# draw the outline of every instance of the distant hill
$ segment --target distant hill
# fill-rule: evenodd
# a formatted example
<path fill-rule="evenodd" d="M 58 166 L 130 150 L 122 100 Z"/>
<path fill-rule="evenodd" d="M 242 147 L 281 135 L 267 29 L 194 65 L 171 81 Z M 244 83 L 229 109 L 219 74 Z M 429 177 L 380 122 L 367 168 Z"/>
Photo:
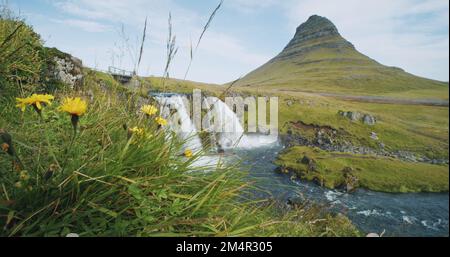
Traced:
<path fill-rule="evenodd" d="M 422 78 L 408 73 L 399 68 L 385 66 L 357 51 L 352 43 L 343 38 L 334 24 L 325 17 L 314 15 L 298 27 L 294 37 L 281 53 L 267 63 L 242 78 L 237 85 L 241 87 L 258 87 L 264 89 L 287 91 L 299 91 L 321 93 L 328 93 L 362 95 L 372 95 L 419 98 L 435 98 L 448 99 L 448 83 Z"/>

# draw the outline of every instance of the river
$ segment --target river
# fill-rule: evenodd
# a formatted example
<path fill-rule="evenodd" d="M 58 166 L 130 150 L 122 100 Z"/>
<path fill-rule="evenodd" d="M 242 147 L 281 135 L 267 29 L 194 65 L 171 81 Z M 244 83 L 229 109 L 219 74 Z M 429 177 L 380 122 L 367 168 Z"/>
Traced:
<path fill-rule="evenodd" d="M 343 214 L 350 218 L 357 228 L 366 233 L 372 232 L 379 233 L 385 231 L 385 236 L 411 236 L 415 237 L 428 236 L 449 236 L 449 193 L 406 193 L 398 194 L 375 192 L 361 189 L 351 193 L 345 193 L 320 187 L 311 182 L 297 181 L 292 181 L 288 175 L 275 173 L 276 165 L 272 164 L 278 153 L 284 148 L 279 144 L 272 145 L 248 150 L 231 150 L 235 155 L 242 159 L 242 165 L 249 170 L 249 180 L 255 180 L 257 186 L 269 192 L 271 196 L 281 201 L 294 197 L 300 197 L 326 206 L 330 211 Z"/>

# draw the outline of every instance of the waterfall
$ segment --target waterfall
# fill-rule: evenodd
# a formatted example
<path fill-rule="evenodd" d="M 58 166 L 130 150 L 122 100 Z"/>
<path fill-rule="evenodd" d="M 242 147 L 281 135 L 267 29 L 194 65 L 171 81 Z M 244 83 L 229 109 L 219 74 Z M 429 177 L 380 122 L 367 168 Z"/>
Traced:
<path fill-rule="evenodd" d="M 218 133 L 213 133 L 216 138 L 216 141 L 219 147 L 219 148 L 226 149 L 238 147 L 240 141 L 244 135 L 244 129 L 238 118 L 234 112 L 223 102 L 219 99 L 215 97 L 209 97 L 204 100 L 204 106 L 211 111 L 206 115 L 210 115 L 207 120 L 213 120 L 212 124 L 208 123 L 204 123 L 203 126 L 207 131 L 214 132 Z"/>
<path fill-rule="evenodd" d="M 212 111 L 215 115 L 215 122 L 214 128 L 220 127 L 221 133 L 218 133 L 218 138 L 217 142 L 222 149 L 243 148 L 248 149 L 266 146 L 278 142 L 278 135 L 247 134 L 244 134 L 245 130 L 239 118 L 236 114 L 226 103 L 215 97 L 210 97 L 205 99 L 207 108 L 213 107 Z M 203 124 L 206 125 L 211 127 L 211 124 Z"/>
<path fill-rule="evenodd" d="M 190 117 L 190 111 L 188 111 L 186 107 L 182 96 L 178 95 L 173 95 L 169 96 L 159 96 L 155 97 L 156 99 L 164 109 L 160 111 L 165 118 L 169 119 L 169 125 L 171 130 L 176 132 L 178 136 L 185 140 L 186 139 L 185 148 L 193 151 L 197 151 L 202 150 L 202 143 L 197 130 Z M 171 110 L 176 110 L 177 117 L 171 117 Z"/>
<path fill-rule="evenodd" d="M 226 149 L 235 149 L 237 148 L 248 149 L 266 146 L 279 142 L 277 135 L 253 134 L 244 134 L 245 130 L 238 117 L 229 106 L 219 99 L 215 97 L 207 97 L 202 102 L 203 108 L 209 110 L 203 120 L 202 126 L 204 130 L 210 132 L 210 139 L 212 144 L 212 148 L 220 152 Z M 175 94 L 158 94 L 155 97 L 162 107 L 163 105 L 162 115 L 166 118 L 168 118 L 170 129 L 183 139 L 187 140 L 185 146 L 186 149 L 190 149 L 194 151 L 198 151 L 203 149 L 202 142 L 198 134 L 198 130 L 192 120 L 190 114 L 190 107 L 187 99 L 183 96 Z M 176 110 L 175 117 L 171 117 L 171 110 Z"/>

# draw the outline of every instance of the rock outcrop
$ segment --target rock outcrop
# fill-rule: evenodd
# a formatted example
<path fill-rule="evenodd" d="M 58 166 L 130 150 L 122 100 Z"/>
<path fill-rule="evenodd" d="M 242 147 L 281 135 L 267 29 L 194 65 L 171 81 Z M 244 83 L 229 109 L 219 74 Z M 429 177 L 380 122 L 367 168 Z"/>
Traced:
<path fill-rule="evenodd" d="M 340 111 L 337 113 L 343 117 L 347 118 L 354 122 L 360 121 L 365 124 L 371 126 L 375 125 L 377 121 L 376 117 L 373 116 L 369 114 L 366 114 L 355 111 Z"/>
<path fill-rule="evenodd" d="M 67 85 L 72 89 L 76 88 L 81 86 L 83 81 L 82 66 L 82 62 L 80 59 L 73 57 L 68 57 L 64 58 L 54 57 L 55 66 L 53 71 L 55 78 Z"/>
<path fill-rule="evenodd" d="M 66 85 L 71 89 L 78 88 L 82 86 L 83 82 L 83 67 L 82 62 L 80 59 L 63 52 L 55 48 L 49 48 L 48 50 L 50 62 L 49 62 L 48 66 L 49 77 Z"/>
<path fill-rule="evenodd" d="M 372 126 L 376 124 L 376 118 L 374 116 L 366 114 L 366 115 L 363 116 L 363 122 L 364 124 Z"/>

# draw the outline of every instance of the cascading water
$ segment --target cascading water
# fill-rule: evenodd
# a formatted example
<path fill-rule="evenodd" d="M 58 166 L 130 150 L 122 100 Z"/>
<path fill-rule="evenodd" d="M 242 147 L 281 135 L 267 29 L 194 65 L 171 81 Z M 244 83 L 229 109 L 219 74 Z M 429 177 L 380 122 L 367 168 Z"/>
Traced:
<path fill-rule="evenodd" d="M 203 123 L 203 129 L 210 132 L 210 139 L 213 149 L 236 149 L 240 148 L 247 149 L 261 147 L 279 142 L 277 135 L 245 134 L 245 130 L 236 114 L 229 106 L 219 99 L 215 97 L 209 97 L 204 99 L 203 104 L 205 108 L 210 110 L 206 115 L 205 121 L 210 121 Z M 163 116 L 169 119 L 170 128 L 174 131 L 183 139 L 187 140 L 185 148 L 197 151 L 203 148 L 201 140 L 198 134 L 199 128 L 196 128 L 190 116 L 190 112 L 186 107 L 185 98 L 180 95 L 171 94 L 169 95 L 160 94 L 155 96 L 156 100 L 163 106 Z M 171 115 L 171 110 L 176 110 L 176 116 Z"/>
<path fill-rule="evenodd" d="M 207 108 L 213 107 L 212 108 L 214 119 L 214 123 L 213 130 L 219 128 L 218 138 L 217 142 L 222 149 L 232 149 L 241 148 L 250 149 L 270 145 L 278 142 L 278 136 L 276 135 L 248 134 L 244 134 L 245 130 L 238 117 L 228 105 L 219 99 L 214 97 L 210 97 L 204 100 Z M 211 124 L 206 124 L 207 126 L 211 126 Z"/>
<path fill-rule="evenodd" d="M 192 121 L 189 113 L 186 107 L 182 96 L 178 95 L 172 95 L 167 97 L 163 96 L 159 96 L 155 97 L 162 107 L 163 106 L 162 114 L 164 117 L 169 119 L 169 123 L 170 129 L 176 132 L 182 139 L 186 140 L 185 148 L 194 151 L 198 151 L 202 149 L 202 143 L 197 130 Z M 176 117 L 170 115 L 170 110 L 176 110 L 178 116 Z"/>
<path fill-rule="evenodd" d="M 202 126 L 204 131 L 209 132 L 210 148 L 214 153 L 211 155 L 203 155 L 195 161 L 193 165 L 205 168 L 206 166 L 213 167 L 222 162 L 222 154 L 224 150 L 241 149 L 248 149 L 271 145 L 278 143 L 278 135 L 272 135 L 245 134 L 244 129 L 237 115 L 223 102 L 219 99 L 214 97 L 204 98 L 202 104 L 205 110 L 209 110 L 206 114 Z M 203 150 L 203 144 L 198 132 L 202 128 L 197 128 L 191 118 L 189 104 L 186 97 L 178 94 L 157 94 L 153 95 L 162 107 L 161 114 L 163 117 L 168 119 L 170 129 L 175 132 L 178 136 L 186 141 L 184 147 L 185 149 L 189 149 L 195 152 Z"/>

